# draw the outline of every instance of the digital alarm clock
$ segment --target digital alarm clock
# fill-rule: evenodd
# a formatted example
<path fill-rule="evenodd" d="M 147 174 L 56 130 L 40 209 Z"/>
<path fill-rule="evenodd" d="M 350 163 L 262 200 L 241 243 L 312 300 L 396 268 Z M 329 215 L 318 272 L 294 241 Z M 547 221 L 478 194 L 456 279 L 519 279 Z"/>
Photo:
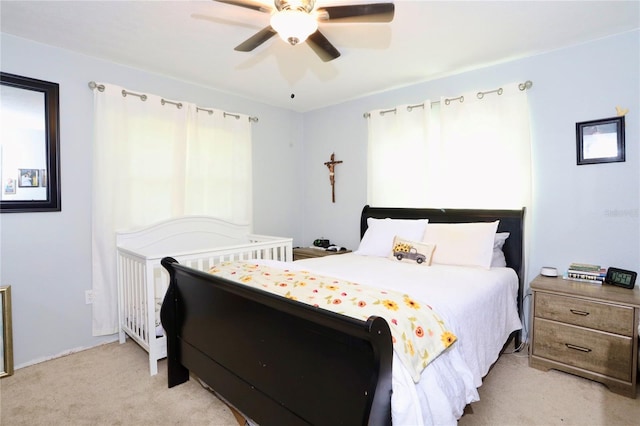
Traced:
<path fill-rule="evenodd" d="M 637 272 L 622 269 L 613 267 L 609 267 L 606 274 L 605 279 L 605 283 L 612 285 L 618 286 L 629 289 L 633 289 L 634 287 L 637 276 Z"/>

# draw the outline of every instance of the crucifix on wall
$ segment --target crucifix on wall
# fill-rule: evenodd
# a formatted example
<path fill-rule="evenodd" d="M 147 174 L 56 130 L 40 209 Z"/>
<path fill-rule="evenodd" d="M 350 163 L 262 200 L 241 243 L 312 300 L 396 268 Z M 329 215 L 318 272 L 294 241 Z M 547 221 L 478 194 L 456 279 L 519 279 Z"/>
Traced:
<path fill-rule="evenodd" d="M 324 163 L 328 168 L 329 169 L 329 173 L 330 181 L 332 189 L 332 202 L 335 203 L 335 165 L 342 163 L 344 161 L 336 161 L 335 158 L 335 153 L 332 153 L 330 157 L 330 161 Z"/>

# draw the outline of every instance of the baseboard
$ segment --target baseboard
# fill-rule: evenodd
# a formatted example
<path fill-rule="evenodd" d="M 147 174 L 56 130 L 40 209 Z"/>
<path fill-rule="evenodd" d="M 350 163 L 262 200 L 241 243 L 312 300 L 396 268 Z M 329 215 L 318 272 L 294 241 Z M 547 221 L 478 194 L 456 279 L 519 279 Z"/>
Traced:
<path fill-rule="evenodd" d="M 38 364 L 55 359 L 73 354 L 79 352 L 94 348 L 115 342 L 119 341 L 118 334 L 115 334 L 113 338 L 109 340 L 104 341 L 92 346 L 86 347 L 80 347 L 67 350 L 58 354 L 47 357 L 35 359 L 19 365 L 14 365 L 14 371 L 23 368 Z"/>

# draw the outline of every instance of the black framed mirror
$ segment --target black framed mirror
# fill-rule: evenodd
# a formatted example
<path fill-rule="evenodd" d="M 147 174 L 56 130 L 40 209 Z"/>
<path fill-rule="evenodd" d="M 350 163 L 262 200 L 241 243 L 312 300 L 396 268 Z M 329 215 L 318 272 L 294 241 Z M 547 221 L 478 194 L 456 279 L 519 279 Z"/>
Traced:
<path fill-rule="evenodd" d="M 2 124 L 0 131 L 0 176 L 2 186 L 0 192 L 0 213 L 61 211 L 59 168 L 59 84 L 6 73 L 0 71 L 0 117 Z"/>

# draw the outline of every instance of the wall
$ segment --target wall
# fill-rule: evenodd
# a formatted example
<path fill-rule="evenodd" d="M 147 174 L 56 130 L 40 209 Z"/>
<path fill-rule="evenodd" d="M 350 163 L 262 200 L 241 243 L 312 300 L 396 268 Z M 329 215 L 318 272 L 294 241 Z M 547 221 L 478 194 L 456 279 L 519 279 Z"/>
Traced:
<path fill-rule="evenodd" d="M 530 220 L 528 280 L 532 279 L 544 264 L 564 269 L 572 260 L 640 270 L 640 232 L 639 215 L 640 181 L 639 152 L 640 32 L 636 31 L 598 41 L 369 96 L 325 109 L 299 114 L 260 104 L 245 99 L 2 34 L 1 44 L 2 71 L 58 82 L 61 90 L 61 132 L 62 212 L 54 213 L 0 214 L 0 283 L 12 285 L 14 314 L 14 354 L 17 367 L 113 339 L 91 337 L 91 307 L 84 304 L 84 291 L 90 288 L 90 212 L 91 122 L 92 92 L 86 87 L 89 80 L 110 82 L 135 90 L 257 116 L 260 120 L 254 127 L 254 230 L 258 233 L 294 236 L 294 244 L 307 245 L 320 235 L 349 248 L 358 247 L 360 210 L 366 203 L 366 168 L 367 123 L 362 114 L 369 110 L 416 103 L 473 90 L 492 89 L 509 82 L 534 81 L 529 96 L 531 108 L 534 182 L 533 208 L 527 213 Z M 623 163 L 575 166 L 575 122 L 615 116 L 615 106 L 630 108 L 626 118 L 627 161 Z M 331 188 L 325 163 L 333 151 L 342 163 L 336 167 L 336 203 L 331 203 Z"/>
<path fill-rule="evenodd" d="M 375 109 L 420 103 L 427 99 L 437 100 L 442 96 L 452 97 L 468 91 L 494 89 L 505 83 L 533 81 L 533 88 L 528 92 L 532 129 L 533 185 L 533 206 L 527 214 L 530 224 L 526 238 L 530 252 L 527 271 L 528 281 L 534 278 L 542 266 L 554 266 L 562 270 L 575 261 L 620 267 L 637 271 L 640 267 L 640 225 L 639 220 L 640 174 L 639 126 L 640 111 L 640 30 L 605 39 L 378 94 L 305 114 L 304 123 L 306 186 L 304 205 L 305 226 L 302 237 L 307 245 L 320 235 L 350 248 L 357 248 L 359 237 L 358 221 L 362 206 L 366 204 L 366 172 L 367 121 L 362 113 Z M 626 119 L 626 162 L 576 166 L 575 123 L 616 116 L 616 105 L 629 109 Z M 327 170 L 323 163 L 333 151 L 344 163 L 336 167 L 336 204 L 331 204 Z"/>
<path fill-rule="evenodd" d="M 260 122 L 253 124 L 254 158 L 254 231 L 258 233 L 289 236 L 299 239 L 295 232 L 296 219 L 301 216 L 297 195 L 301 189 L 299 177 L 302 151 L 300 144 L 301 131 L 299 114 L 257 103 L 246 99 L 44 45 L 2 33 L 1 46 L 1 71 L 60 83 L 60 151 L 62 211 L 50 213 L 13 213 L 0 215 L 0 284 L 12 286 L 14 358 L 16 368 L 112 340 L 118 336 L 91 337 L 91 306 L 85 304 L 84 292 L 91 288 L 91 199 L 92 117 L 93 95 L 88 86 L 89 81 L 100 81 L 116 84 L 137 92 L 153 93 L 172 99 L 193 102 L 202 107 L 212 107 L 258 117 Z"/>

